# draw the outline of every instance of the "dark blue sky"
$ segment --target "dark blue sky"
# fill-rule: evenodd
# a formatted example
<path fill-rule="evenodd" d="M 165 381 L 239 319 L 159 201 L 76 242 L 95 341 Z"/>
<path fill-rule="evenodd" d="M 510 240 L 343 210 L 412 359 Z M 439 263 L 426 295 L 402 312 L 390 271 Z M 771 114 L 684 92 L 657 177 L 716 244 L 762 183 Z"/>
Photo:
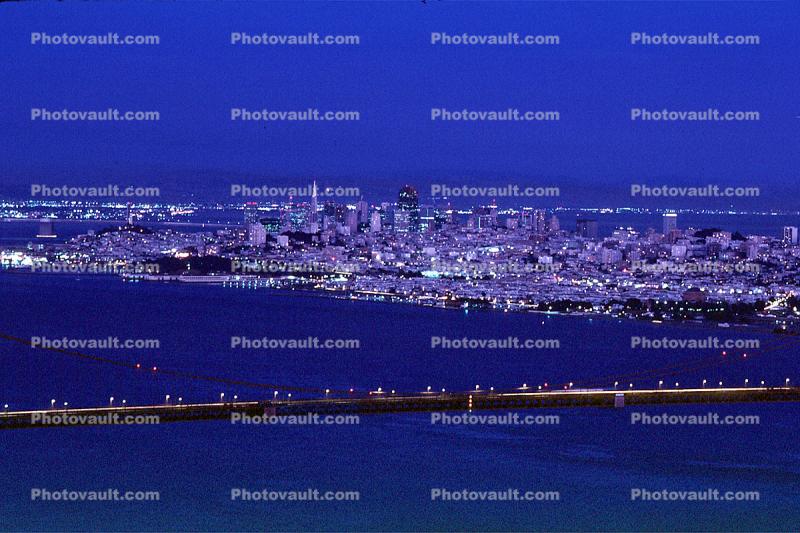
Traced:
<path fill-rule="evenodd" d="M 330 183 L 361 186 L 374 201 L 395 193 L 401 181 L 412 183 L 425 192 L 427 183 L 517 183 L 561 186 L 560 205 L 637 204 L 628 195 L 629 183 L 739 184 L 761 186 L 762 199 L 713 203 L 799 209 L 800 115 L 800 2 L 470 2 L 409 0 L 389 2 L 10 3 L 0 5 L 0 48 L 3 52 L 0 113 L 2 194 L 26 193 L 28 183 L 129 183 L 161 186 L 165 193 L 227 196 L 230 182 L 293 183 L 314 176 Z M 348 123 L 231 123 L 230 107 L 284 110 L 309 108 L 359 110 L 362 120 Z M 31 122 L 30 109 L 36 107 L 83 110 L 114 108 L 159 111 L 162 119 L 155 123 Z M 557 47 L 430 46 L 433 31 L 483 33 L 558 34 L 562 41 Z M 561 121 L 546 123 L 431 122 L 431 107 L 483 110 L 514 108 L 560 111 Z M 708 123 L 686 122 L 631 122 L 631 107 L 684 110 L 714 108 L 760 111 L 759 122 Z M 360 46 L 230 46 L 231 31 L 282 33 L 358 34 Z M 760 35 L 760 46 L 631 46 L 630 32 Z M 30 33 L 158 34 L 160 46 L 31 46 Z"/>

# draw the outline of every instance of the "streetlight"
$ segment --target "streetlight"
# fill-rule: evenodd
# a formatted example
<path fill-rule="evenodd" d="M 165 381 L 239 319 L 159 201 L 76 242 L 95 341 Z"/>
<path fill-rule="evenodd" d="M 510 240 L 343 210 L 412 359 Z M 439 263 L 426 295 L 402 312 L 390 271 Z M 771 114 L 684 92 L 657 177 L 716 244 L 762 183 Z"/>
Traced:
<path fill-rule="evenodd" d="M 126 401 L 124 398 L 122 401 L 123 409 L 126 405 Z"/>
<path fill-rule="evenodd" d="M 616 381 L 615 380 L 614 385 L 615 391 L 617 387 L 619 383 L 620 382 Z"/>
<path fill-rule="evenodd" d="M 745 387 L 747 387 L 749 382 L 749 379 L 746 378 L 744 381 Z"/>
<path fill-rule="evenodd" d="M 170 396 L 168 393 L 165 397 L 165 404 L 168 405 L 169 405 Z"/>
<path fill-rule="evenodd" d="M 290 392 L 288 395 L 288 401 L 292 400 L 291 399 L 292 395 Z"/>
<path fill-rule="evenodd" d="M 785 384 L 788 388 L 790 381 L 790 380 L 791 379 L 787 378 L 785 380 Z"/>
<path fill-rule="evenodd" d="M 677 381 L 675 384 L 676 389 L 677 388 L 679 387 L 679 383 Z"/>
<path fill-rule="evenodd" d="M 707 381 L 705 378 L 702 383 L 702 387 L 705 388 L 705 386 L 707 382 Z"/>
<path fill-rule="evenodd" d="M 719 387 L 722 387 L 723 386 L 723 382 L 721 380 L 719 383 Z"/>
<path fill-rule="evenodd" d="M 56 401 L 55 399 L 51 399 L 51 409 L 55 409 L 54 408 Z"/>
<path fill-rule="evenodd" d="M 631 382 L 629 385 L 630 390 L 631 389 L 633 388 L 633 384 Z"/>
<path fill-rule="evenodd" d="M 114 396 L 110 397 L 109 402 L 109 406 L 112 407 L 113 407 L 114 397 L 112 397 Z"/>
<path fill-rule="evenodd" d="M 224 403 L 224 392 L 222 393 L 220 393 L 220 403 Z"/>
<path fill-rule="evenodd" d="M 238 399 L 238 395 L 234 395 L 233 399 L 235 400 L 233 401 L 237 401 Z"/>
<path fill-rule="evenodd" d="M 658 385 L 659 389 L 662 388 L 663 382 L 663 380 L 659 380 Z"/>

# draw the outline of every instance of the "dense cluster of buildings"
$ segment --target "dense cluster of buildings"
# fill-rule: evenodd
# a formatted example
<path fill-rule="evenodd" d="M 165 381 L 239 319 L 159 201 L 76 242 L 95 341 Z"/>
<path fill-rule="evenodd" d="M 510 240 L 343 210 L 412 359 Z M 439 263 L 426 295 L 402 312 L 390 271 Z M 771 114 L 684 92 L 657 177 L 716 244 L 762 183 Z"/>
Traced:
<path fill-rule="evenodd" d="M 468 210 L 421 204 L 415 188 L 404 185 L 395 201 L 372 205 L 362 199 L 350 204 L 328 200 L 319 203 L 315 185 L 309 202 L 273 204 L 245 203 L 243 225 L 195 233 L 164 229 L 155 231 L 133 224 L 77 237 L 62 245 L 48 245 L 39 250 L 39 260 L 82 262 L 149 262 L 168 258 L 186 260 L 177 271 L 161 272 L 164 279 L 265 283 L 270 286 L 309 288 L 368 298 L 409 300 L 434 305 L 448 305 L 479 301 L 508 309 L 526 308 L 561 301 L 578 301 L 600 306 L 632 299 L 662 301 L 752 303 L 760 301 L 777 309 L 796 289 L 800 257 L 797 227 L 785 227 L 781 236 L 742 235 L 718 229 L 681 228 L 676 213 L 663 214 L 662 228 L 640 232 L 630 227 L 619 227 L 609 235 L 600 235 L 597 218 L 578 217 L 567 229 L 556 214 L 539 209 L 499 210 L 494 202 Z M 209 257 L 229 261 L 238 268 L 220 268 L 221 262 L 203 263 Z M 264 268 L 276 264 L 283 268 Z"/>

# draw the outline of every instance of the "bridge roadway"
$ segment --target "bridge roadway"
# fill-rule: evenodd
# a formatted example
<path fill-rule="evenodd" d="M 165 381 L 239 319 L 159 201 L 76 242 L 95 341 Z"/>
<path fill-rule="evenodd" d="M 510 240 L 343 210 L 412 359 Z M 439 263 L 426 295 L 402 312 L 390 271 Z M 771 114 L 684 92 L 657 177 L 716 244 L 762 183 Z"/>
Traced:
<path fill-rule="evenodd" d="M 310 399 L 204 403 L 198 404 L 165 404 L 161 405 L 40 410 L 36 411 L 3 411 L 0 415 L 0 429 L 105 424 L 96 420 L 117 417 L 120 421 L 125 417 L 158 416 L 158 423 L 195 420 L 230 419 L 233 413 L 241 413 L 251 416 L 273 415 L 282 416 L 316 414 L 321 415 L 363 415 L 380 413 L 503 410 L 511 411 L 535 408 L 619 407 L 620 395 L 626 406 L 685 404 L 763 403 L 768 402 L 800 402 L 800 387 L 748 387 L 741 388 L 660 389 L 640 390 L 576 390 L 536 392 L 498 392 L 480 391 L 449 393 L 421 393 L 413 395 L 372 394 L 368 396 Z"/>

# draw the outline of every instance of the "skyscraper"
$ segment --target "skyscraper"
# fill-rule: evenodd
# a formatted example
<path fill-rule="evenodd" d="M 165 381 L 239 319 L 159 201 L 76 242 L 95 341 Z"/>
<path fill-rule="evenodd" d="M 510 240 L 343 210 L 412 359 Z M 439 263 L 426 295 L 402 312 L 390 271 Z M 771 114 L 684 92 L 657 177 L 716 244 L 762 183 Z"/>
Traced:
<path fill-rule="evenodd" d="M 665 213 L 663 216 L 663 234 L 667 237 L 671 231 L 677 229 L 677 213 Z"/>
<path fill-rule="evenodd" d="M 419 210 L 419 199 L 417 191 L 409 185 L 406 185 L 400 189 L 398 200 L 397 209 L 399 211 L 408 213 L 408 229 L 411 231 L 417 231 L 419 227 L 419 221 L 420 217 Z M 405 218 L 405 216 L 401 215 L 401 219 Z"/>
<path fill-rule="evenodd" d="M 309 215 L 308 220 L 310 224 L 314 224 L 318 222 L 318 209 L 317 190 L 316 181 L 313 181 L 312 186 L 312 192 L 310 204 Z"/>
<path fill-rule="evenodd" d="M 794 226 L 787 226 L 783 228 L 783 239 L 784 243 L 795 245 L 798 244 L 798 227 Z"/>

